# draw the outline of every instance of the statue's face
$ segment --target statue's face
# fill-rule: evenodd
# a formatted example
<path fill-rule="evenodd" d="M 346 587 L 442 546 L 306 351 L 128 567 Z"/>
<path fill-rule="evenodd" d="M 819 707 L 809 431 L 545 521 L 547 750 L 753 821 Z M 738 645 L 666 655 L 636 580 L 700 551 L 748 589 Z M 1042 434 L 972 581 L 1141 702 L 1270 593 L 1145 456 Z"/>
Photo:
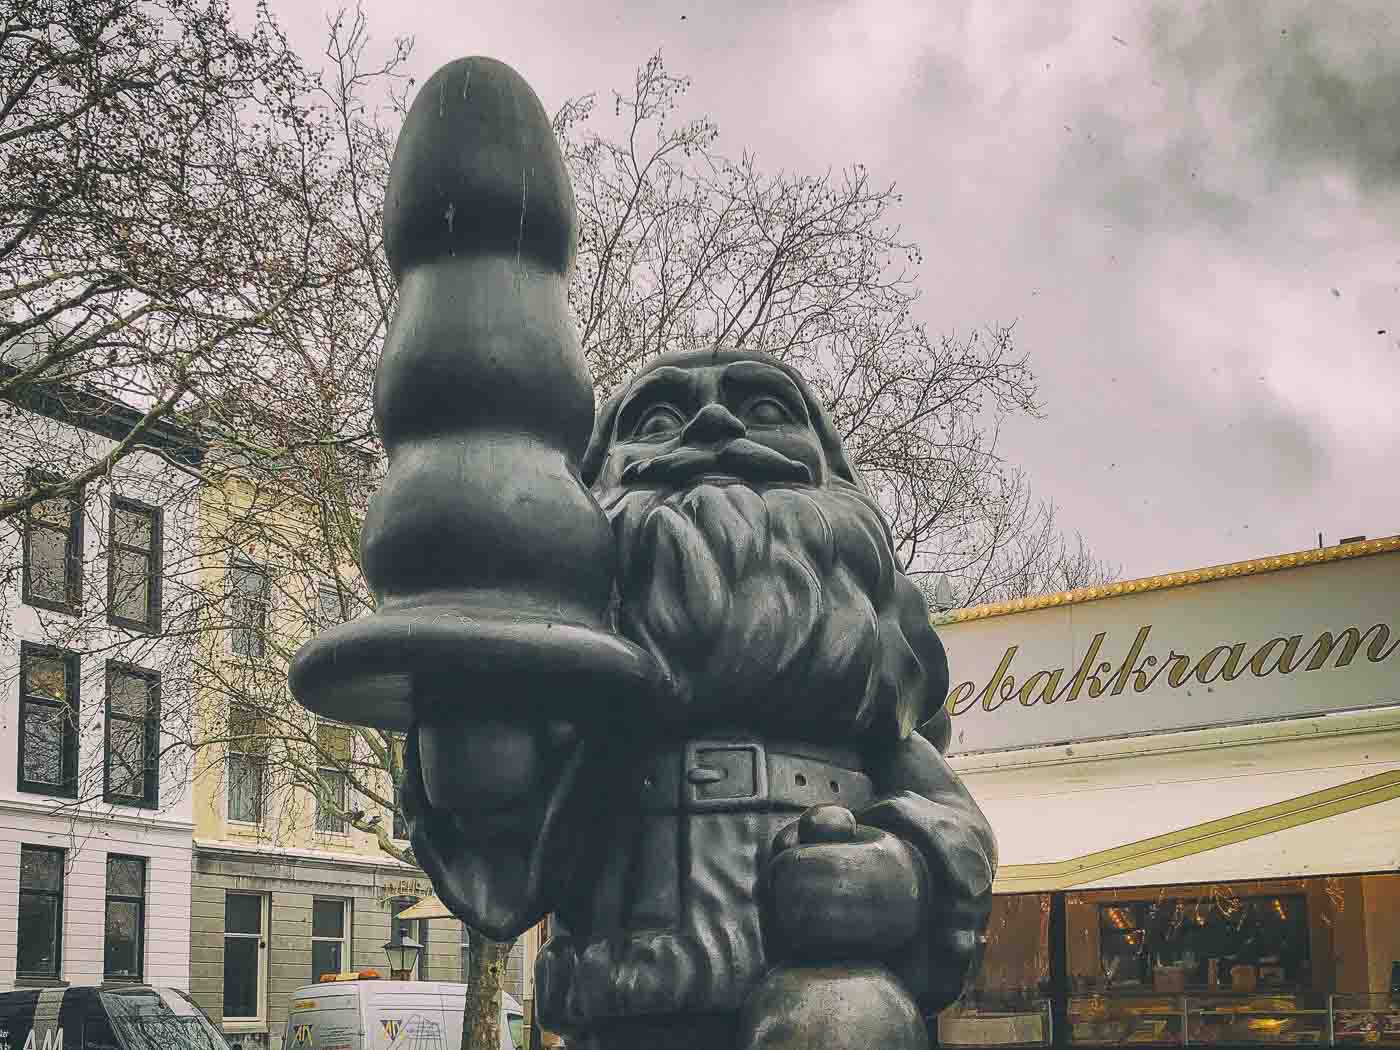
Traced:
<path fill-rule="evenodd" d="M 742 360 L 710 365 L 660 367 L 639 379 L 618 408 L 610 453 L 595 487 L 600 489 L 685 488 L 701 482 L 720 485 L 735 483 L 825 485 L 828 471 L 821 444 L 800 391 L 782 370 L 760 361 Z"/>
<path fill-rule="evenodd" d="M 885 732 L 908 731 L 929 687 L 923 660 L 927 647 L 909 632 L 933 637 L 918 591 L 900 575 L 878 507 L 856 484 L 832 471 L 820 427 L 797 383 L 771 361 L 724 351 L 675 357 L 639 377 L 607 411 L 601 437 L 606 446 L 592 489 L 613 527 L 618 552 L 617 627 L 671 672 L 691 724 L 707 723 L 847 738 L 852 729 L 880 724 Z"/>

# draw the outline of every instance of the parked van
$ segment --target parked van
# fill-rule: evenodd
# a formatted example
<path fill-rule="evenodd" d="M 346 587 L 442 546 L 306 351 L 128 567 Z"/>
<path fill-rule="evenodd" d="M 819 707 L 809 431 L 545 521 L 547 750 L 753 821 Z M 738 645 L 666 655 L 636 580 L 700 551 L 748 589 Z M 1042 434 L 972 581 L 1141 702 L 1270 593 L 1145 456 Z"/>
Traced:
<path fill-rule="evenodd" d="M 174 989 L 125 984 L 20 990 L 0 993 L 0 1048 L 11 1050 L 212 1050 L 228 1050 L 223 1037 L 185 992 Z"/>
<path fill-rule="evenodd" d="M 303 987 L 293 993 L 282 1050 L 460 1050 L 467 985 L 458 982 L 392 981 L 369 978 L 341 978 Z M 512 996 L 501 992 L 500 1050 L 523 1050 L 523 1010 Z"/>

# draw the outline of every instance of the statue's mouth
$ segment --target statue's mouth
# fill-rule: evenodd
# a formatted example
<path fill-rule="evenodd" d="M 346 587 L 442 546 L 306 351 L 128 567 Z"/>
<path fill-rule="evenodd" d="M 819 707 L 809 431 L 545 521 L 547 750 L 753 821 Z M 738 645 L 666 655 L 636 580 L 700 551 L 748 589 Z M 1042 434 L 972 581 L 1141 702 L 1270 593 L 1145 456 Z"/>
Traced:
<path fill-rule="evenodd" d="M 746 438 L 737 438 L 718 448 L 683 446 L 648 459 L 631 463 L 622 472 L 621 483 L 631 485 L 675 485 L 702 482 L 720 484 L 778 482 L 812 483 L 814 479 L 808 466 L 777 451 Z"/>

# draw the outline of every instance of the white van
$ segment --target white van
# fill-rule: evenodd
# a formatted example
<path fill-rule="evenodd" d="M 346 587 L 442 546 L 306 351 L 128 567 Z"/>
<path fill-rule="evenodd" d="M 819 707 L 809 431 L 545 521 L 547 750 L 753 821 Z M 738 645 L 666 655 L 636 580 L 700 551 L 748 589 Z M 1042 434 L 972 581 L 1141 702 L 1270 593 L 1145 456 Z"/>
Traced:
<path fill-rule="evenodd" d="M 352 980 L 336 980 L 305 986 L 292 994 L 282 1050 L 460 1050 L 466 985 L 454 982 L 394 981 L 364 978 Z M 523 1010 L 511 995 L 501 992 L 500 1050 L 523 1050 Z"/>

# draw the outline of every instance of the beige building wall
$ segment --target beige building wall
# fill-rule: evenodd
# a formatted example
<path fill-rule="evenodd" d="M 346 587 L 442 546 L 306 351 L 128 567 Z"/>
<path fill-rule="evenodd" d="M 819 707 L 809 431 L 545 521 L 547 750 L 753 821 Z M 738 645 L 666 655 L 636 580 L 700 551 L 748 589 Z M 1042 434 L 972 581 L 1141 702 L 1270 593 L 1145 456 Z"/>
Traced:
<path fill-rule="evenodd" d="M 191 993 L 231 1040 L 248 1049 L 281 1050 L 290 997 L 296 989 L 312 982 L 312 904 L 318 898 L 346 902 L 349 910 L 345 969 L 373 969 L 387 978 L 388 962 L 383 946 L 390 938 L 392 916 L 433 892 L 424 873 L 386 852 L 375 834 L 349 827 L 335 833 L 316 829 L 314 795 L 302 788 L 275 785 L 266 792 L 261 821 L 229 820 L 227 747 L 230 683 L 247 674 L 262 675 L 262 696 L 280 687 L 287 710 L 301 713 L 285 688 L 286 663 L 271 654 L 292 652 L 314 629 L 305 612 L 314 606 L 319 579 L 296 577 L 282 569 L 271 592 L 266 631 L 276 642 L 261 661 L 234 653 L 227 630 L 214 635 L 204 657 L 213 684 L 200 706 L 205 741 L 215 741 L 200 752 L 193 783 L 194 859 L 191 912 Z M 226 928 L 226 909 L 230 893 L 258 896 L 267 937 L 260 953 L 259 1016 L 251 1021 L 224 1018 L 225 968 L 231 938 Z M 201 583 L 212 596 L 227 593 L 232 554 L 222 542 L 231 519 L 256 512 L 252 489 L 232 484 L 206 494 L 202 518 L 211 540 Z M 454 918 L 421 919 L 413 932 L 426 946 L 415 977 L 438 981 L 463 981 L 463 925 Z M 254 535 L 276 528 L 293 537 L 314 526 L 295 506 L 281 506 L 276 521 L 261 523 Z M 508 963 L 505 988 L 519 999 L 523 995 L 523 952 L 518 944 Z M 393 810 L 357 793 L 353 803 L 393 832 Z M 277 571 L 276 541 L 264 549 L 255 541 L 242 546 L 242 554 Z M 393 798 L 386 773 L 375 788 L 382 798 Z M 394 839 L 390 845 L 407 849 L 408 842 Z"/>

